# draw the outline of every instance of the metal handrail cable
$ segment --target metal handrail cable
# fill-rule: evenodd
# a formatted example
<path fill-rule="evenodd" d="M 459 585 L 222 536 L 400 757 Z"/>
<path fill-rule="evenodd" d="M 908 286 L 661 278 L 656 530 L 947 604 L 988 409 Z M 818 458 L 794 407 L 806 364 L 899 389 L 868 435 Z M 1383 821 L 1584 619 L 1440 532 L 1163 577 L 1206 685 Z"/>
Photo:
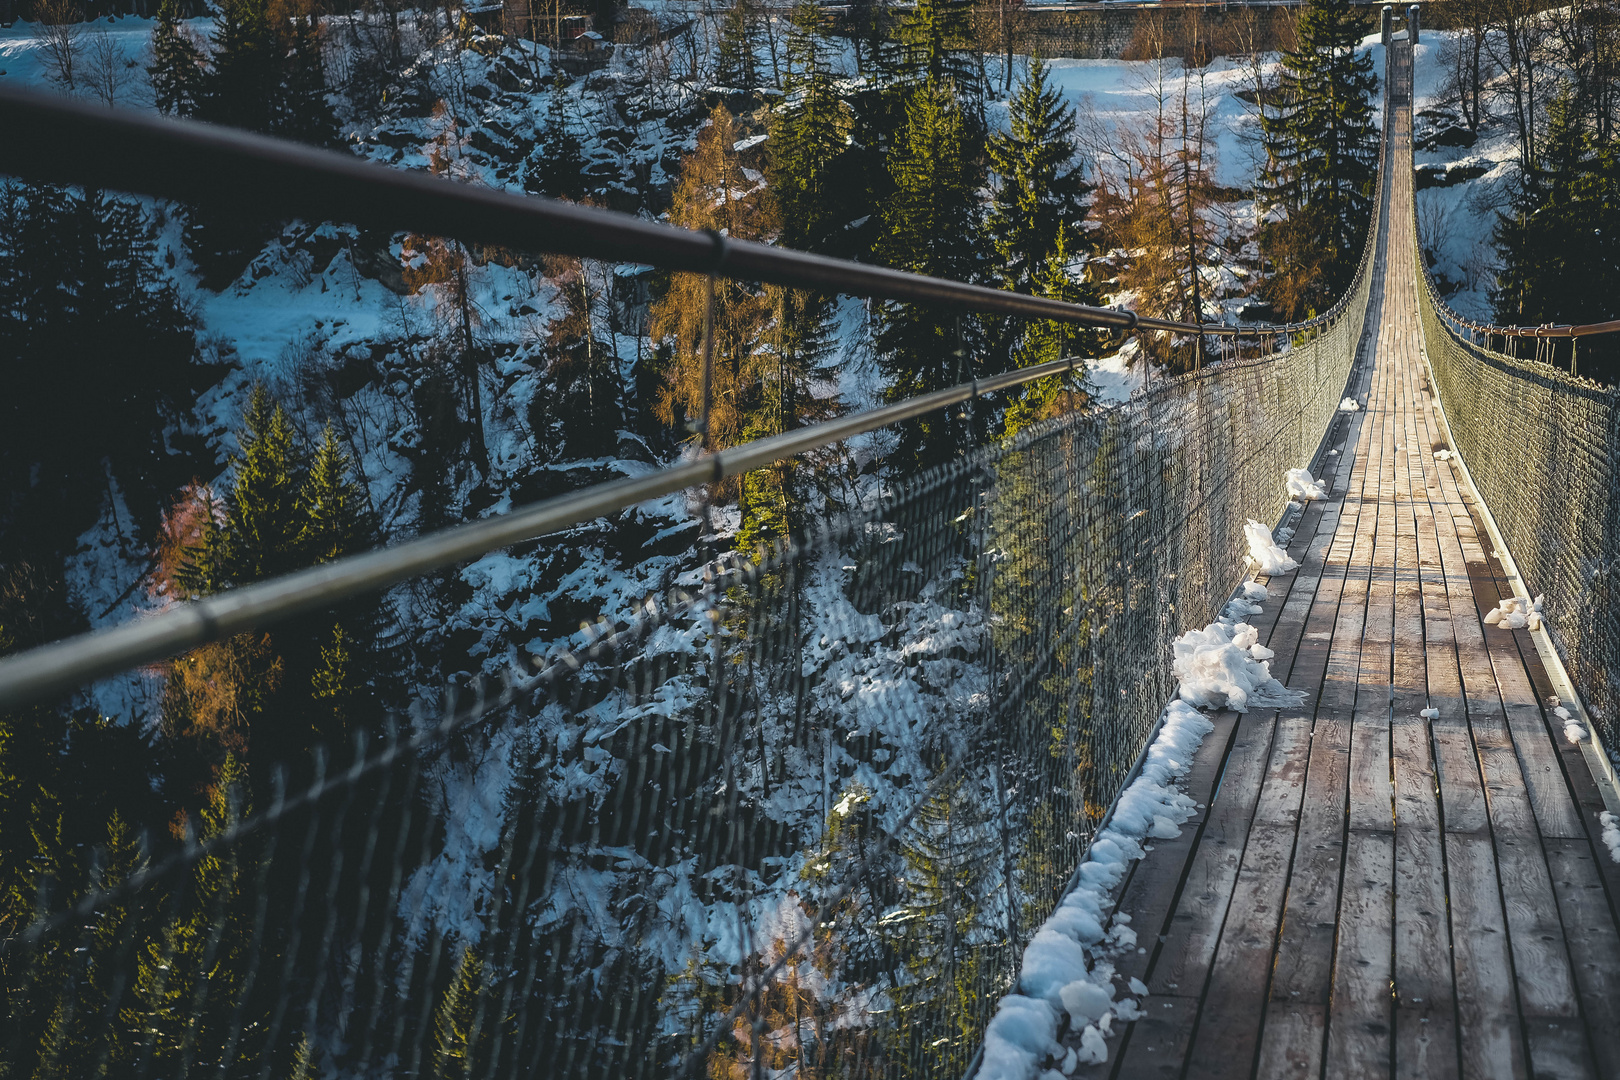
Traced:
<path fill-rule="evenodd" d="M 0 87 L 0 113 L 16 125 L 0 142 L 0 172 L 38 181 L 93 184 L 176 200 L 237 206 L 249 199 L 257 213 L 299 215 L 395 230 L 407 229 L 513 246 L 888 300 L 955 304 L 972 310 L 1132 330 L 1275 339 L 1313 333 L 1337 324 L 1365 282 L 1372 245 L 1370 233 L 1353 286 L 1325 313 L 1300 324 L 1232 326 L 1176 322 L 896 271 L 647 221 L 627 214 L 512 194 L 397 169 L 234 129 L 109 109 L 69 99 Z M 710 454 L 643 476 L 613 481 L 404 542 L 170 608 L 156 615 L 0 658 L 0 708 L 43 700 L 123 670 L 159 661 L 200 645 L 312 611 L 490 551 L 544 536 L 651 499 L 735 475 L 974 398 L 1076 369 L 1072 358 L 1007 372 Z"/>
<path fill-rule="evenodd" d="M 620 212 L 512 193 L 364 161 L 351 155 L 215 125 L 111 109 L 77 100 L 0 87 L 0 116 L 5 118 L 5 137 L 0 140 L 0 172 L 35 181 L 92 185 L 239 211 L 249 205 L 255 215 L 301 217 L 397 231 L 406 230 L 516 248 L 645 265 L 825 292 L 908 302 L 955 304 L 980 312 L 1071 322 L 1123 330 L 1140 329 L 1223 336 L 1252 336 L 1255 328 L 1178 322 L 931 277 L 663 224 Z M 1268 332 L 1294 332 L 1309 324 L 1267 328 Z"/>

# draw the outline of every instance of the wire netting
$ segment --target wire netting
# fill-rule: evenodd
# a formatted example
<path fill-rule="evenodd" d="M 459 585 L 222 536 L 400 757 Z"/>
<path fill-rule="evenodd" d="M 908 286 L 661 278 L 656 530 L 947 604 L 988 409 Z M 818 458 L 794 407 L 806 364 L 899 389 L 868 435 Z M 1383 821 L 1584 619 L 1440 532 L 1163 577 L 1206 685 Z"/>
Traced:
<path fill-rule="evenodd" d="M 1535 359 L 1514 357 L 1487 348 L 1482 335 L 1462 325 L 1435 295 L 1419 258 L 1425 284 L 1420 305 L 1426 350 L 1451 436 L 1527 587 L 1545 597 L 1543 622 L 1608 746 L 1616 745 L 1615 711 L 1620 702 L 1620 532 L 1620 391 Z"/>
<path fill-rule="evenodd" d="M 1050 911 L 1174 689 L 1167 662 L 1173 637 L 1212 618 L 1243 575 L 1243 521 L 1283 510 L 1282 471 L 1310 461 L 1340 397 L 1360 333 L 1365 283 L 1333 326 L 1269 360 L 1218 366 L 1164 384 L 1118 408 L 1062 418 L 906 484 L 873 512 L 843 521 L 757 562 L 716 561 L 705 588 L 654 607 L 431 721 L 418 717 L 342 753 L 292 765 L 263 790 L 227 779 L 195 834 L 176 844 L 123 837 L 96 856 L 90 882 L 52 882 L 40 892 L 39 922 L 6 944 L 6 1063 L 12 1075 L 713 1076 L 796 1065 L 808 1075 L 960 1075 L 997 998 L 1011 986 L 1024 940 Z M 503 767 L 470 771 L 486 789 L 465 791 L 468 763 L 490 759 Z"/>
<path fill-rule="evenodd" d="M 182 838 L 111 831 L 86 880 L 40 871 L 36 919 L 4 939 L 0 1074 L 17 1076 L 472 1077 L 962 1076 L 998 999 L 1013 986 L 1024 944 L 1058 901 L 1173 692 L 1172 639 L 1213 619 L 1245 574 L 1245 519 L 1278 520 L 1287 505 L 1283 472 L 1316 462 L 1363 339 L 1377 221 L 1353 289 L 1334 310 L 1262 360 L 1230 360 L 1152 386 L 1122 405 L 1059 417 L 896 486 L 882 501 L 755 559 L 713 558 L 698 587 L 645 606 L 444 705 L 261 777 L 224 772 L 207 808 Z"/>

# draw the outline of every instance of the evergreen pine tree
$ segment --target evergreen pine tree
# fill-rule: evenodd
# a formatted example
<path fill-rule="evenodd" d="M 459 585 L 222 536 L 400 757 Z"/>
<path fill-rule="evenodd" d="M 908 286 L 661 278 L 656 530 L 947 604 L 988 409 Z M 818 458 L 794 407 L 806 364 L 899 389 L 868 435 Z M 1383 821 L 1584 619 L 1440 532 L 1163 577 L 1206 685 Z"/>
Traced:
<path fill-rule="evenodd" d="M 448 1078 L 468 1078 L 481 1075 L 482 1053 L 489 1031 L 473 1032 L 480 999 L 487 993 L 483 963 L 471 945 L 462 948 L 455 972 L 434 1014 L 434 1076 Z"/>
<path fill-rule="evenodd" d="M 246 969 L 244 955 L 253 932 L 243 890 L 245 872 L 241 844 L 220 847 L 198 859 L 186 894 L 160 932 L 139 950 L 131 1004 L 126 1007 L 125 1026 L 145 1034 L 143 1053 L 162 1067 L 176 1068 L 182 1060 L 216 1068 L 250 1059 L 243 1044 L 236 1045 L 238 1056 L 228 1063 L 218 1059 L 233 1036 L 233 1015 Z M 251 814 L 246 773 L 237 757 L 228 754 L 200 812 L 199 841 L 216 838 Z"/>
<path fill-rule="evenodd" d="M 282 137 L 317 146 L 336 146 L 340 141 L 336 116 L 327 100 L 326 74 L 319 36 L 319 23 L 312 11 L 290 19 L 282 46 L 283 52 L 279 107 L 274 131 Z"/>
<path fill-rule="evenodd" d="M 375 542 L 377 528 L 363 489 L 353 478 L 351 461 L 332 425 L 327 424 L 298 494 L 299 516 L 297 543 L 303 560 L 317 564 L 366 549 Z"/>
<path fill-rule="evenodd" d="M 1046 378 L 1027 385 L 1008 409 L 1004 420 L 1005 432 L 1009 436 L 1031 424 L 1085 407 L 1091 400 L 1094 387 L 1090 384 L 1085 366 L 1081 365 L 1073 373 Z M 1098 332 L 1073 323 L 1049 320 L 1033 320 L 1025 328 L 1014 357 L 1014 366 L 1021 367 L 1060 360 L 1094 355 L 1100 343 Z M 1076 304 L 1097 304 L 1096 288 L 1072 276 L 1067 234 L 1059 232 L 1057 245 L 1031 284 L 1033 294 Z"/>
<path fill-rule="evenodd" d="M 555 75 L 547 100 L 545 119 L 538 142 L 526 165 L 524 184 L 527 191 L 534 194 L 577 201 L 585 196 L 584 159 L 580 142 L 569 126 L 565 108 L 566 78 L 560 70 Z"/>
<path fill-rule="evenodd" d="M 39 957 L 46 962 L 38 968 L 32 998 L 54 998 L 55 1006 L 41 1033 L 34 1075 L 41 1080 L 93 1075 L 99 1070 L 117 1072 L 129 1067 L 135 1041 L 108 1014 L 115 995 L 121 993 L 127 938 L 134 930 L 127 924 L 131 916 L 128 903 L 101 901 L 74 938 L 59 939 L 64 944 L 77 941 L 70 954 Z M 90 889 L 104 893 L 115 889 L 148 865 L 147 854 L 122 814 L 115 810 L 106 825 L 102 844 L 98 846 L 87 883 Z"/>
<path fill-rule="evenodd" d="M 918 809 L 904 840 L 901 913 L 884 917 L 909 976 L 895 991 L 900 1030 L 913 1026 L 932 1031 L 955 1029 L 959 1036 L 931 1049 L 931 1058 L 948 1074 L 963 1072 L 976 1048 L 976 1035 L 994 999 L 978 978 L 981 948 L 1005 941 L 1005 927 L 992 925 L 998 885 L 994 869 L 1001 866 L 989 800 L 969 782 L 959 780 L 946 785 Z"/>
<path fill-rule="evenodd" d="M 231 479 L 223 523 L 205 527 L 204 542 L 179 582 L 194 596 L 216 593 L 229 585 L 245 584 L 281 575 L 301 565 L 304 525 L 297 510 L 305 470 L 296 434 L 284 409 L 274 401 L 261 383 L 253 387 L 239 437 L 238 454 L 231 459 Z"/>
<path fill-rule="evenodd" d="M 8 396 L 0 412 L 0 546 L 36 561 L 56 558 L 106 511 L 109 462 L 137 515 L 194 470 L 198 443 L 174 430 L 205 380 L 206 370 L 196 363 L 195 323 L 159 270 L 150 220 L 138 204 L 91 191 L 82 194 L 52 185 L 7 185 L 0 206 L 0 353 L 7 357 Z M 156 523 L 148 518 L 121 524 L 132 536 Z"/>
<path fill-rule="evenodd" d="M 273 11 L 269 0 L 224 0 L 219 9 L 212 44 L 211 68 L 204 83 L 201 116 L 212 121 L 321 145 L 335 143 L 338 128 L 325 94 L 325 74 L 319 39 L 319 25 L 310 6 L 294 4 L 291 11 L 278 7 Z"/>
<path fill-rule="evenodd" d="M 1074 112 L 1048 80 L 1048 67 L 1036 58 L 1010 104 L 1009 131 L 993 133 L 988 140 L 989 157 L 997 182 L 985 222 L 986 235 L 997 259 L 996 276 L 1004 288 L 1027 293 L 1062 243 L 1070 253 L 1079 250 L 1080 226 L 1087 212 L 1083 199 L 1087 191 L 1073 141 L 1076 122 Z"/>
<path fill-rule="evenodd" d="M 879 255 L 887 265 L 905 271 L 969 282 L 978 276 L 976 237 L 977 182 L 968 152 L 963 114 L 951 84 L 932 82 L 919 84 L 908 103 L 906 124 L 890 154 L 889 168 L 897 190 L 885 212 Z M 979 354 L 976 324 L 939 305 L 888 304 L 882 308 L 876 342 L 880 365 L 890 379 L 884 393 L 889 400 L 899 400 L 951 386 L 976 375 Z M 902 436 L 901 454 L 925 465 L 948 459 L 976 442 L 977 433 L 968 427 L 966 412 L 951 411 L 922 418 Z"/>
<path fill-rule="evenodd" d="M 772 117 L 768 147 L 771 185 L 781 210 L 781 242 L 786 246 L 803 250 L 823 250 L 832 232 L 842 224 L 850 193 L 837 189 L 835 163 L 844 151 L 850 129 L 849 109 L 838 94 L 825 43 L 822 8 L 811 0 L 804 0 L 793 9 L 787 46 L 791 76 L 785 103 Z"/>
<path fill-rule="evenodd" d="M 147 68 L 156 103 L 161 112 L 189 117 L 196 111 L 201 94 L 204 72 L 204 60 L 200 49 L 180 20 L 177 0 L 163 0 L 153 29 L 151 47 L 154 61 Z"/>
<path fill-rule="evenodd" d="M 1274 270 L 1268 289 L 1273 303 L 1289 318 L 1330 305 L 1352 278 L 1371 219 L 1379 135 L 1372 122 L 1372 97 L 1377 85 L 1370 55 L 1357 55 L 1363 31 L 1360 13 L 1345 0 L 1310 0 L 1298 18 L 1298 46 L 1284 55 L 1276 110 L 1261 115 L 1268 160 L 1261 185 L 1263 199 L 1284 213 L 1283 220 L 1266 224 L 1261 244 Z"/>
<path fill-rule="evenodd" d="M 1604 320 L 1620 313 L 1620 265 L 1613 255 L 1620 232 L 1620 157 L 1611 145 L 1602 144 L 1585 125 L 1573 100 L 1566 94 L 1552 103 L 1536 169 L 1519 180 L 1510 212 L 1499 214 L 1494 237 L 1503 262 L 1494 296 L 1497 320 L 1506 324 L 1580 323 Z M 1580 347 L 1583 355 L 1596 358 L 1595 341 Z"/>
<path fill-rule="evenodd" d="M 213 122 L 270 134 L 277 129 L 282 49 L 270 19 L 267 0 L 224 0 L 219 9 L 212 38 L 211 69 L 204 85 L 204 99 L 199 114 Z"/>
<path fill-rule="evenodd" d="M 317 740 L 334 741 L 375 711 L 374 685 L 381 670 L 381 612 L 372 602 L 345 605 L 333 613 L 297 621 L 270 633 L 253 632 L 197 649 L 172 662 L 165 702 L 165 730 L 172 736 L 195 737 L 205 761 L 225 750 L 244 755 L 256 773 L 268 773 L 271 764 L 300 762 Z M 184 515 L 199 535 L 177 539 L 187 550 L 172 573 L 175 594 L 196 598 L 373 547 L 377 525 L 335 433 L 329 427 L 309 464 L 288 416 L 261 385 L 250 396 L 224 496 L 222 520 L 207 512 Z"/>
<path fill-rule="evenodd" d="M 981 148 L 985 130 L 984 102 L 987 96 L 982 54 L 975 49 L 972 0 L 919 0 L 898 19 L 893 47 L 886 52 L 889 81 L 901 96 L 908 99 L 919 83 L 950 84 L 963 111 L 964 129 L 975 157 Z"/>
<path fill-rule="evenodd" d="M 759 81 L 756 54 L 758 46 L 758 26 L 761 15 L 754 0 L 733 0 L 722 24 L 715 77 L 719 85 L 734 89 L 751 90 L 757 87 Z"/>

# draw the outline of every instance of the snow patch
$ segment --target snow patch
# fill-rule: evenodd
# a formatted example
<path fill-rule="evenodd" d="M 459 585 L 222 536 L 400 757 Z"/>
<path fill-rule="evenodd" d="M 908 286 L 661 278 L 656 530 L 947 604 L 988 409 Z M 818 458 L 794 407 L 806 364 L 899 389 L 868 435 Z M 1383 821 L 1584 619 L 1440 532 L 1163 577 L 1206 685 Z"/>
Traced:
<path fill-rule="evenodd" d="M 1126 937 L 1136 940 L 1125 915 L 1117 915 L 1113 944 L 1104 930 L 1112 894 L 1131 862 L 1145 854 L 1141 842 L 1148 837 L 1173 838 L 1197 809 L 1196 802 L 1176 787 L 1214 723 L 1180 699 L 1166 707 L 1159 733 L 1147 750 L 1140 774 L 1121 795 L 1107 826 L 1097 835 L 1077 876 L 1078 882 L 1026 947 L 1017 992 L 1002 999 L 986 1031 L 979 1080 L 1028 1080 L 1040 1069 L 1060 1060 L 1065 1069 L 1107 1060 L 1106 1034 L 1115 1018 L 1126 1021 L 1141 1015 L 1134 997 L 1112 997 L 1113 966 L 1102 957 Z M 1078 1050 L 1066 1051 L 1055 1042 L 1060 1009 L 1080 1032 Z M 1132 979 L 1130 993 L 1145 994 L 1147 987 Z"/>
<path fill-rule="evenodd" d="M 1483 623 L 1509 629 L 1527 629 L 1534 631 L 1542 628 L 1542 617 L 1543 595 L 1538 595 L 1532 600 L 1521 597 L 1512 597 L 1503 600 L 1485 616 Z"/>
<path fill-rule="evenodd" d="M 1615 862 L 1620 863 L 1620 817 L 1608 811 L 1604 811 L 1599 814 L 1602 827 L 1602 839 L 1611 857 Z"/>
<path fill-rule="evenodd" d="M 1350 413 L 1356 412 L 1360 410 L 1360 406 L 1354 398 L 1348 396 L 1343 398 L 1339 406 L 1339 411 Z"/>
<path fill-rule="evenodd" d="M 1246 522 L 1244 533 L 1249 545 L 1249 558 L 1257 573 L 1269 577 L 1289 572 L 1298 568 L 1299 564 L 1274 542 L 1270 528 L 1260 522 L 1250 519 Z"/>
<path fill-rule="evenodd" d="M 1321 481 L 1312 477 L 1308 469 L 1302 468 L 1288 469 L 1284 477 L 1290 498 L 1302 502 L 1327 499 L 1327 493 Z"/>
<path fill-rule="evenodd" d="M 1247 623 L 1218 621 L 1200 630 L 1189 631 L 1173 642 L 1173 671 L 1181 682 L 1179 693 L 1180 700 L 1194 706 L 1214 709 L 1227 708 L 1243 713 L 1254 707 L 1293 707 L 1301 702 L 1302 694 L 1287 689 L 1271 675 L 1268 662 L 1275 654 L 1258 643 L 1258 631 Z"/>
<path fill-rule="evenodd" d="M 1438 719 L 1439 715 L 1439 708 L 1429 707 L 1420 711 L 1420 717 L 1427 719 Z"/>

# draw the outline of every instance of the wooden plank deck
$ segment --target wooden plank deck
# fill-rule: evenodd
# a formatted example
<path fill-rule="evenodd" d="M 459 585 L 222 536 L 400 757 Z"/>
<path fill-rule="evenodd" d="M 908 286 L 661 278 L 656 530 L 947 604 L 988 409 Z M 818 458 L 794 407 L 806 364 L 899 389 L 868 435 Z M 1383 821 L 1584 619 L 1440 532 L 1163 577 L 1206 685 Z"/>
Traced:
<path fill-rule="evenodd" d="M 1367 404 L 1345 424 L 1324 469 L 1331 497 L 1308 508 L 1289 547 L 1301 568 L 1269 582 L 1268 615 L 1254 620 L 1275 652 L 1274 674 L 1307 696 L 1302 708 L 1221 715 L 1188 780 L 1203 808 L 1178 840 L 1158 844 L 1125 883 L 1118 910 L 1131 913 L 1139 947 L 1116 961 L 1119 972 L 1147 984 L 1142 1017 L 1110 1043 L 1110 1062 L 1081 1070 L 1085 1077 L 1433 1077 L 1620 1077 L 1620 897 L 1595 827 L 1599 791 L 1579 750 L 1566 744 L 1548 703 L 1552 685 L 1527 634 L 1485 625 L 1482 617 L 1511 590 L 1458 470 L 1432 455 L 1447 444 L 1424 363 L 1418 315 L 1410 170 L 1392 167 L 1362 357 L 1351 387 Z M 1404 162 L 1411 107 L 1398 99 L 1391 116 L 1392 162 Z"/>

